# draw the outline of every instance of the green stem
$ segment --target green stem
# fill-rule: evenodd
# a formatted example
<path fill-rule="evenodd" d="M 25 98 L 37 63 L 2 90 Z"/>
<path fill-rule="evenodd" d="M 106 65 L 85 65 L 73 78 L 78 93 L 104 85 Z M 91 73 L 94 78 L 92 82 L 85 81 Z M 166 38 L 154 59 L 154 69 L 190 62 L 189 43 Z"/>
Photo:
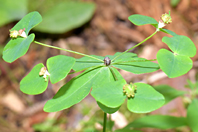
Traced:
<path fill-rule="evenodd" d="M 154 33 L 141 42 L 134 46 L 125 51 L 119 55 L 115 57 L 112 61 L 113 63 L 114 60 L 127 52 L 140 45 L 149 39 L 157 33 L 158 32 L 157 29 Z"/>
<path fill-rule="evenodd" d="M 81 53 L 74 51 L 66 49 L 65 49 L 58 47 L 49 45 L 36 41 L 34 41 L 34 43 L 44 46 L 51 48 L 52 48 L 65 51 L 76 54 L 84 56 L 97 60 L 101 62 L 105 62 L 104 61 L 95 57 Z"/>
<path fill-rule="evenodd" d="M 107 117 L 107 113 L 104 112 L 104 116 L 103 127 L 103 132 L 106 132 L 106 125 Z"/>

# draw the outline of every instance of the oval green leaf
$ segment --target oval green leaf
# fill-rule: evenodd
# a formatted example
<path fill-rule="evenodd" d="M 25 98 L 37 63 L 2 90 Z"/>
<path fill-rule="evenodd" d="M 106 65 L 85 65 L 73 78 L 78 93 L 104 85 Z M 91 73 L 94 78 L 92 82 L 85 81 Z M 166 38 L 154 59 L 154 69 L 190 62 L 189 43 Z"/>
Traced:
<path fill-rule="evenodd" d="M 195 98 L 189 106 L 188 105 L 187 114 L 187 122 L 189 126 L 193 132 L 197 132 L 198 130 L 198 124 L 197 126 L 198 118 L 198 111 L 197 113 L 198 107 L 198 100 L 196 99 Z"/>
<path fill-rule="evenodd" d="M 142 15 L 136 14 L 132 15 L 127 18 L 134 24 L 138 26 L 149 24 L 154 25 L 152 26 L 157 27 L 158 23 L 154 18 Z"/>
<path fill-rule="evenodd" d="M 36 11 L 32 12 L 28 14 L 19 21 L 11 30 L 11 31 L 15 30 L 19 31 L 20 29 L 24 29 L 25 27 L 25 32 L 28 36 L 29 31 L 34 27 L 39 24 L 42 20 L 42 18 L 40 14 Z"/>
<path fill-rule="evenodd" d="M 168 77 L 171 78 L 177 77 L 185 74 L 192 68 L 192 61 L 189 57 L 181 55 L 177 55 L 165 49 L 160 49 L 157 54 L 157 59 L 161 69 L 165 72 Z"/>
<path fill-rule="evenodd" d="M 0 17 L 1 15 L 0 23 L 0 27 L 10 22 L 21 19 L 22 17 L 26 15 L 27 11 L 27 0 L 20 0 L 14 1 L 6 0 L 2 0 L 0 6 Z"/>
<path fill-rule="evenodd" d="M 191 39 L 185 36 L 179 35 L 178 35 L 171 37 L 166 37 L 168 36 L 163 37 L 162 41 L 168 45 L 171 50 L 175 53 L 180 55 L 184 55 L 190 57 L 192 57 L 196 55 L 196 48 L 194 44 Z"/>
<path fill-rule="evenodd" d="M 97 101 L 108 107 L 112 108 L 116 108 L 120 106 L 125 101 L 126 97 L 123 93 L 123 87 L 126 83 L 127 82 L 123 79 L 124 80 L 115 81 L 107 83 L 100 85 L 94 85 L 92 90 L 91 93 L 91 94 L 96 100 Z"/>
<path fill-rule="evenodd" d="M 30 45 L 33 41 L 35 37 L 35 35 L 34 34 L 30 34 L 27 38 L 23 38 L 11 39 L 5 47 L 3 51 L 3 58 L 5 61 L 10 63 L 14 61 L 24 55 L 28 50 Z"/>
<path fill-rule="evenodd" d="M 37 30 L 42 32 L 53 33 L 63 33 L 79 27 L 90 20 L 93 15 L 95 9 L 95 5 L 92 3 L 81 2 L 75 1 L 64 1 L 66 2 L 62 2 L 59 4 L 53 6 L 55 7 L 51 8 L 43 14 L 42 13 L 43 18 L 43 22 L 35 28 Z"/>
<path fill-rule="evenodd" d="M 184 126 L 186 126 L 186 118 L 182 117 L 178 117 L 162 115 L 148 115 L 150 116 L 145 116 L 141 118 L 139 118 L 128 124 L 124 129 L 129 128 L 153 128 L 164 129 L 168 129 Z"/>
<path fill-rule="evenodd" d="M 65 78 L 72 68 L 75 62 L 75 59 L 72 57 L 70 57 L 62 55 L 59 55 L 52 57 L 47 60 L 47 65 L 48 71 L 50 74 L 50 80 L 52 84 L 56 83 Z"/>
<path fill-rule="evenodd" d="M 42 93 L 45 91 L 48 85 L 48 81 L 44 81 L 46 80 L 42 77 L 44 76 L 40 76 L 39 73 L 42 67 L 43 67 L 45 66 L 41 63 L 39 64 L 38 64 L 32 69 L 30 73 L 21 80 L 20 85 L 20 90 L 24 93 L 32 95 L 34 95 Z"/>
<path fill-rule="evenodd" d="M 158 92 L 151 86 L 147 84 L 141 83 L 135 83 L 135 84 L 137 87 L 136 93 L 134 98 L 129 98 L 127 101 L 127 106 L 130 111 L 136 113 L 147 113 L 155 110 L 161 107 L 165 103 L 165 99 L 164 99 L 163 95 Z"/>

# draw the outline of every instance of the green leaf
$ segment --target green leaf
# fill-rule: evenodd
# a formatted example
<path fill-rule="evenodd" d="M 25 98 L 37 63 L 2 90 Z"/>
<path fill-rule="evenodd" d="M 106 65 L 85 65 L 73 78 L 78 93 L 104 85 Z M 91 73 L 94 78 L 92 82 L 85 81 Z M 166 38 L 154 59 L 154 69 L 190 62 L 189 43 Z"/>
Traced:
<path fill-rule="evenodd" d="M 44 81 L 46 80 L 42 77 L 44 76 L 40 76 L 39 73 L 42 67 L 43 67 L 45 66 L 41 63 L 39 64 L 38 64 L 32 69 L 30 73 L 21 80 L 20 85 L 20 90 L 24 93 L 32 95 L 34 95 L 42 93 L 45 91 L 48 85 L 48 81 Z"/>
<path fill-rule="evenodd" d="M 33 27 L 34 27 L 39 24 L 42 20 L 42 18 L 40 14 L 36 11 L 35 11 L 33 12 L 32 12 L 28 14 L 19 21 L 11 30 L 11 31 L 15 30 L 20 31 L 18 30 L 23 29 L 25 28 L 25 32 L 27 36 L 29 32 Z"/>
<path fill-rule="evenodd" d="M 125 127 L 125 129 L 128 128 L 152 128 L 165 129 L 169 129 L 178 127 L 182 126 L 186 126 L 186 118 L 182 117 L 177 117 L 161 115 L 148 115 L 150 116 L 145 116 L 141 118 L 137 119 L 130 123 Z"/>
<path fill-rule="evenodd" d="M 129 98 L 127 102 L 127 106 L 130 111 L 136 113 L 147 113 L 155 110 L 161 107 L 165 103 L 165 99 L 164 99 L 163 95 L 158 92 L 151 86 L 147 84 L 141 83 L 135 83 L 134 85 L 138 86 L 137 87 L 136 93 L 134 98 Z"/>
<path fill-rule="evenodd" d="M 94 69 L 88 70 L 84 72 L 76 77 L 75 77 L 59 89 L 59 90 L 53 98 L 53 99 L 47 101 L 47 102 L 44 107 L 44 111 L 48 112 L 52 112 L 59 111 L 65 109 L 66 109 L 77 103 L 78 103 L 88 95 L 91 88 L 93 79 L 100 73 L 102 69 L 100 68 L 96 69 Z"/>
<path fill-rule="evenodd" d="M 66 2 L 62 2 L 59 4 L 55 5 L 43 14 L 42 13 L 43 18 L 43 22 L 38 26 L 35 29 L 42 32 L 53 33 L 63 33 L 79 27 L 90 20 L 93 15 L 95 9 L 95 5 L 92 3 L 81 2 L 75 1 L 64 1 Z"/>
<path fill-rule="evenodd" d="M 94 85 L 92 86 L 97 86 L 105 84 L 108 85 L 110 83 L 115 81 L 116 80 L 123 80 L 123 78 L 118 71 L 119 70 L 117 70 L 114 68 L 104 67 L 104 73 L 103 71 L 102 76 L 98 76 L 98 78 L 94 84 Z M 111 114 L 117 111 L 120 107 L 120 106 L 116 108 L 111 108 L 107 106 L 106 106 L 101 103 L 97 101 L 98 106 L 105 112 Z M 95 92 L 94 88 L 95 87 L 93 87 L 92 91 L 94 90 Z"/>
<path fill-rule="evenodd" d="M 14 1 L 6 0 L 2 0 L 0 6 L 0 14 L 1 18 L 0 21 L 0 27 L 6 24 L 16 20 L 20 20 L 22 17 L 26 15 L 27 11 L 27 0 L 20 0 Z"/>
<path fill-rule="evenodd" d="M 33 33 L 26 38 L 21 38 L 19 37 L 15 39 L 11 39 L 5 47 L 3 53 L 3 58 L 5 61 L 10 63 L 14 61 L 22 56 L 27 52 L 30 45 L 33 41 L 35 36 Z M 28 34 L 31 29 L 43 20 L 38 12 L 32 12 L 28 14 L 17 23 L 11 30 L 11 31 L 15 30 L 19 31 L 20 29 L 24 29 L 25 27 L 25 33 Z"/>
<path fill-rule="evenodd" d="M 70 57 L 62 55 L 58 55 L 53 57 L 52 57 L 47 60 L 47 65 L 48 71 L 50 74 L 50 80 L 52 84 L 56 83 L 65 78 L 69 72 L 72 68 L 75 62 L 75 59 L 72 57 Z"/>
<path fill-rule="evenodd" d="M 120 56 L 120 59 L 116 60 L 115 63 L 112 63 L 113 66 L 120 69 L 136 74 L 140 74 L 145 73 L 153 72 L 159 69 L 159 67 L 157 63 L 154 63 L 143 58 L 133 57 L 135 58 L 122 58 L 122 60 Z"/>
<path fill-rule="evenodd" d="M 94 69 L 90 69 L 84 72 L 71 80 L 62 87 L 60 89 L 53 98 L 46 103 L 44 107 L 44 111 L 49 112 L 59 111 L 65 109 L 66 109 L 79 102 L 88 95 L 92 86 L 93 85 L 97 85 L 112 81 L 113 80 L 114 82 L 114 77 L 113 77 L 111 72 L 108 67 L 101 67 Z"/>
<path fill-rule="evenodd" d="M 119 107 L 123 102 L 124 104 L 124 102 L 126 98 L 126 97 L 123 93 L 123 87 L 126 83 L 126 82 L 124 79 L 122 80 L 106 83 L 101 85 L 94 85 L 92 90 L 91 93 L 91 94 L 96 100 L 97 101 L 108 107 L 113 108 Z"/>
<path fill-rule="evenodd" d="M 187 92 L 183 91 L 180 91 L 173 88 L 167 85 L 157 85 L 159 86 L 154 86 L 155 90 L 156 90 L 160 93 L 165 97 L 165 104 L 169 103 L 171 101 L 176 98 L 185 94 Z"/>
<path fill-rule="evenodd" d="M 74 66 L 73 65 L 73 70 L 76 71 L 84 70 L 86 68 L 90 68 L 90 67 L 103 65 L 104 63 L 89 57 L 83 57 L 79 59 L 76 59 L 76 62 Z M 91 55 L 92 56 L 99 59 L 103 60 L 105 58 L 101 56 Z"/>
<path fill-rule="evenodd" d="M 175 7 L 179 4 L 180 0 L 171 0 L 170 3 L 172 7 Z"/>
<path fill-rule="evenodd" d="M 189 57 L 181 55 L 178 55 L 171 52 L 165 49 L 160 49 L 157 54 L 157 59 L 161 69 L 165 72 L 168 77 L 171 78 L 177 77 L 187 73 L 192 67 L 192 61 Z"/>
<path fill-rule="evenodd" d="M 138 59 L 137 54 L 131 53 L 125 53 L 114 60 L 111 65 L 112 65 L 117 68 L 131 72 L 135 74 L 139 74 L 152 72 L 158 70 L 159 68 L 158 64 L 154 63 L 143 58 L 139 58 Z M 118 52 L 113 56 L 109 56 L 111 59 L 112 60 L 119 55 L 123 53 L 119 52 Z"/>
<path fill-rule="evenodd" d="M 160 28 L 160 32 L 161 31 L 168 34 L 173 35 L 171 36 L 176 36 L 177 34 L 170 30 L 166 29 Z"/>
<path fill-rule="evenodd" d="M 32 34 L 30 35 L 26 38 L 23 38 L 11 39 L 5 47 L 3 53 L 3 58 L 5 61 L 10 63 L 14 61 L 24 55 L 28 50 L 31 43 L 32 42 L 33 42 L 35 36 L 36 35 Z"/>
<path fill-rule="evenodd" d="M 129 129 L 125 128 L 127 129 L 118 129 L 113 132 L 142 132 L 144 131 L 136 130 Z"/>
<path fill-rule="evenodd" d="M 111 60 L 115 58 L 116 57 L 117 57 L 114 61 L 115 62 L 119 62 L 119 61 L 124 59 L 125 58 L 129 58 L 127 59 L 131 58 L 129 59 L 137 57 L 137 54 L 130 52 L 128 52 L 124 54 L 122 54 L 124 52 L 117 52 L 111 57 L 110 55 L 109 57 Z M 118 57 L 117 58 L 118 54 L 119 56 L 121 53 L 122 55 Z"/>
<path fill-rule="evenodd" d="M 198 124 L 197 126 L 198 118 L 198 111 L 197 113 L 198 107 L 198 100 L 196 99 L 195 98 L 189 106 L 188 105 L 187 114 L 187 122 L 189 126 L 193 132 L 197 132 L 198 130 Z"/>
<path fill-rule="evenodd" d="M 194 44 L 191 40 L 191 39 L 185 36 L 179 35 L 178 35 L 171 37 L 166 37 L 168 36 L 163 37 L 162 41 L 167 44 L 172 51 L 177 54 L 186 56 L 191 57 L 195 56 L 196 54 L 196 48 Z"/>
<path fill-rule="evenodd" d="M 120 106 L 116 108 L 111 108 L 104 105 L 99 102 L 97 102 L 98 106 L 102 109 L 102 111 L 106 112 L 104 113 L 112 114 L 119 110 Z"/>
<path fill-rule="evenodd" d="M 157 27 L 158 23 L 154 18 L 142 15 L 136 14 L 132 15 L 127 18 L 134 24 L 138 26 L 149 24 L 153 25 L 153 26 Z"/>
<path fill-rule="evenodd" d="M 186 82 L 187 80 L 187 85 L 185 85 L 185 87 L 191 89 L 192 90 L 196 89 L 197 85 L 197 81 L 196 83 L 193 83 L 191 80 L 187 79 Z"/>

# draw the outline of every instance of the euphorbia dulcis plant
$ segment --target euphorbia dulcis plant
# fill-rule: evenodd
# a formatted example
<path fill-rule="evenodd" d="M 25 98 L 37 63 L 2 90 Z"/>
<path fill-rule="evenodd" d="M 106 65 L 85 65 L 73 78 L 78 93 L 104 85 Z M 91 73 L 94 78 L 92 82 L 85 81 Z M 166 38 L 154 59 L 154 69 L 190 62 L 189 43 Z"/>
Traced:
<path fill-rule="evenodd" d="M 186 74 L 191 69 L 193 63 L 190 58 L 196 55 L 196 49 L 194 44 L 187 36 L 179 35 L 169 30 L 164 28 L 168 23 L 169 25 L 172 21 L 170 14 L 163 14 L 158 22 L 154 19 L 150 17 L 137 14 L 129 16 L 129 20 L 134 24 L 138 26 L 149 24 L 156 28 L 155 32 L 144 40 L 136 45 L 123 52 L 118 52 L 113 55 L 100 56 L 92 55 L 88 55 L 74 51 L 49 45 L 36 41 L 34 33 L 29 34 L 30 30 L 42 21 L 42 16 L 37 12 L 35 11 L 28 14 L 15 25 L 10 31 L 11 40 L 6 45 L 3 52 L 3 59 L 7 62 L 11 63 L 25 54 L 28 50 L 31 43 L 38 44 L 44 46 L 77 54 L 84 56 L 79 59 L 63 55 L 59 55 L 48 58 L 46 65 L 40 63 L 35 66 L 28 75 L 23 78 L 20 83 L 20 89 L 23 93 L 34 95 L 43 93 L 47 88 L 49 80 L 53 85 L 65 78 L 68 74 L 72 74 L 78 72 L 85 71 L 72 79 L 60 88 L 59 90 L 52 99 L 48 100 L 44 107 L 44 111 L 51 112 L 59 111 L 70 107 L 78 103 L 86 97 L 90 93 L 97 102 L 100 108 L 106 113 L 112 113 L 116 112 L 126 99 L 127 101 L 127 107 L 131 112 L 140 113 L 144 113 L 153 111 L 163 106 L 165 100 L 162 94 L 156 91 L 153 87 L 148 84 L 142 83 L 127 83 L 117 69 L 121 69 L 136 74 L 150 73 L 160 69 L 165 72 L 168 77 L 171 78 L 177 77 Z M 147 40 L 160 31 L 162 31 L 173 36 L 171 37 L 164 36 L 162 40 L 170 49 L 160 49 L 157 54 L 157 59 L 148 60 L 143 58 L 139 58 L 137 54 L 129 52 L 132 49 L 140 45 Z M 157 60 L 159 64 L 152 62 Z M 69 72 L 73 69 L 76 72 Z"/>

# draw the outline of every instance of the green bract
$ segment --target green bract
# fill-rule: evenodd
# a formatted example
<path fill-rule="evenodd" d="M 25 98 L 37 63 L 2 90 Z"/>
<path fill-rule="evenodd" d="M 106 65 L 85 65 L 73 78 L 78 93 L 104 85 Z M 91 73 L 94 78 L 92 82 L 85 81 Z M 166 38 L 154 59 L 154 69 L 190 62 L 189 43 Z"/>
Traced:
<path fill-rule="evenodd" d="M 27 38 L 21 38 L 19 37 L 15 39 L 11 39 L 5 47 L 3 53 L 3 58 L 5 61 L 10 63 L 14 61 L 24 55 L 28 50 L 30 45 L 34 40 L 35 35 L 34 34 L 30 34 Z M 11 30 L 12 31 L 16 30 L 18 31 L 25 28 L 25 32 L 27 36 L 28 34 L 31 29 L 42 21 L 42 18 L 38 12 L 32 12 L 28 14 L 15 25 Z"/>
<path fill-rule="evenodd" d="M 168 77 L 171 78 L 177 77 L 187 73 L 192 67 L 192 60 L 188 57 L 180 55 L 175 54 L 165 49 L 162 49 L 158 51 L 157 56 L 158 61 L 161 69 L 165 72 Z"/>
<path fill-rule="evenodd" d="M 185 56 L 192 57 L 196 55 L 196 48 L 194 44 L 188 37 L 181 35 L 175 35 L 177 36 L 169 37 L 163 37 L 162 42 L 166 43 L 171 50 L 176 54 Z"/>
<path fill-rule="evenodd" d="M 188 37 L 180 35 L 176 35 L 172 37 L 165 37 L 161 40 L 166 43 L 173 52 L 171 52 L 165 49 L 161 49 L 157 54 L 157 59 L 159 63 L 161 69 L 171 78 L 177 77 L 187 73 L 192 67 L 192 60 L 188 57 L 192 57 L 195 56 L 196 52 L 196 50 L 195 46 L 191 40 Z"/>
<path fill-rule="evenodd" d="M 155 110 L 161 107 L 165 102 L 165 100 L 162 94 L 158 93 L 154 88 L 147 84 L 141 83 L 135 83 L 133 84 L 137 86 L 137 89 L 134 98 L 129 98 L 127 101 L 127 105 L 128 109 L 132 112 L 139 113 L 147 113 Z"/>
<path fill-rule="evenodd" d="M 39 64 L 33 68 L 31 72 L 25 77 L 24 77 L 20 83 L 20 90 L 27 94 L 39 94 L 45 91 L 47 87 L 48 78 L 50 78 L 50 80 L 52 84 L 56 83 L 61 80 L 65 78 L 71 69 L 75 62 L 75 60 L 74 58 L 62 55 L 58 55 L 53 57 L 52 57 L 47 60 L 47 69 L 50 75 L 47 75 L 47 82 L 43 75 L 39 75 L 41 71 L 41 67 L 42 69 L 44 66 L 43 64 Z M 37 86 L 33 85 L 34 83 L 38 85 Z"/>
<path fill-rule="evenodd" d="M 157 109 L 163 105 L 165 101 L 163 95 L 162 95 L 153 89 L 150 85 L 142 83 L 135 83 L 134 85 L 138 86 L 134 98 L 128 98 L 123 92 L 123 87 L 126 83 L 125 80 L 120 80 L 118 81 L 112 82 L 107 84 L 99 85 L 100 86 L 95 85 L 95 87 L 93 87 L 91 94 L 96 100 L 104 105 L 109 107 L 112 108 L 116 108 L 120 106 L 124 101 L 127 97 L 128 102 L 127 105 L 128 109 L 133 112 L 138 113 L 146 113 L 154 110 Z"/>
<path fill-rule="evenodd" d="M 28 50 L 30 45 L 33 41 L 35 36 L 34 34 L 30 34 L 27 38 L 23 38 L 11 39 L 5 47 L 3 51 L 3 58 L 5 61 L 10 63 L 14 61 L 24 55 Z"/>
<path fill-rule="evenodd" d="M 91 92 L 91 94 L 96 100 L 97 101 L 101 103 L 106 106 L 110 107 L 111 108 L 115 108 L 121 106 L 121 104 L 125 102 L 126 97 L 123 93 L 123 87 L 126 83 L 126 81 L 124 80 L 120 80 L 118 81 L 107 83 L 100 85 L 96 86 L 98 85 L 93 86 L 93 88 Z"/>
<path fill-rule="evenodd" d="M 20 29 L 24 29 L 25 27 L 25 32 L 28 36 L 29 31 L 37 25 L 42 21 L 42 18 L 40 14 L 36 11 L 35 11 L 33 12 L 32 12 L 28 14 L 19 21 L 11 30 L 11 31 L 15 30 L 19 31 Z"/>
<path fill-rule="evenodd" d="M 49 71 L 50 75 L 50 80 L 52 84 L 56 83 L 65 78 L 72 68 L 75 62 L 75 59 L 74 58 L 62 55 L 57 55 L 59 56 L 52 57 L 47 60 L 47 67 Z"/>
<path fill-rule="evenodd" d="M 34 95 L 39 94 L 45 91 L 48 85 L 48 81 L 44 81 L 46 80 L 42 77 L 44 76 L 40 76 L 39 73 L 42 67 L 44 67 L 44 65 L 40 63 L 41 64 L 37 64 L 26 77 L 23 78 L 20 83 L 20 90 L 25 93 L 27 94 Z"/>

